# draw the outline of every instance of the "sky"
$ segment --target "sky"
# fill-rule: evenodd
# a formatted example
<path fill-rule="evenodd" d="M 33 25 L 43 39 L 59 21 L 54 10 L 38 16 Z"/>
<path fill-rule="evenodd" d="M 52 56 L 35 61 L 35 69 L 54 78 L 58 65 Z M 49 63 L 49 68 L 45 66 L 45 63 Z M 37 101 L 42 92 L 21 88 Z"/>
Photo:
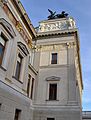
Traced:
<path fill-rule="evenodd" d="M 48 15 L 49 15 L 48 9 L 52 9 L 50 10 L 55 11 L 58 13 L 62 13 L 60 12 L 65 11 L 70 15 L 68 16 L 72 16 L 75 19 L 76 23 L 76 25 L 79 31 L 80 41 L 80 50 L 81 58 L 82 74 L 84 87 L 83 94 L 82 106 L 84 111 L 91 111 L 91 0 L 21 0 L 22 3 L 29 17 L 33 24 L 35 28 L 36 27 L 38 26 L 38 22 L 44 20 L 46 20 Z"/>

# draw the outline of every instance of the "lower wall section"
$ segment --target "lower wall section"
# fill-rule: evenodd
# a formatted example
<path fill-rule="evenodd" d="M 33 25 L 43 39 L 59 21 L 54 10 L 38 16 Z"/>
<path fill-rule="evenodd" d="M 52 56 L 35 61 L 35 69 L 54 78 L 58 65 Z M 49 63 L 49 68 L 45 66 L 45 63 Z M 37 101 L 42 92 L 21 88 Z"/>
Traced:
<path fill-rule="evenodd" d="M 16 91 L 3 83 L 0 82 L 0 120 L 14 120 L 15 114 L 16 109 L 20 110 L 20 112 L 19 119 L 17 120 L 47 120 L 47 118 L 55 118 L 50 120 L 82 120 L 82 113 L 80 108 L 78 107 L 80 106 L 41 106 L 35 105 L 37 106 L 31 106 L 31 100 L 22 94 L 17 91 Z M 84 113 L 83 114 L 83 120 L 88 120 L 88 119 L 90 120 L 91 118 L 91 112 L 89 113 L 90 112 L 86 113 L 88 112 Z"/>
<path fill-rule="evenodd" d="M 22 94 L 16 91 L 0 82 L 0 120 L 14 120 L 15 114 L 16 109 L 20 110 L 19 116 L 19 120 L 32 120 L 33 112 L 31 108 L 30 110 L 30 102 L 31 102 L 29 98 L 28 98 Z"/>
<path fill-rule="evenodd" d="M 44 110 L 43 109 L 41 110 L 35 110 L 33 116 L 34 119 L 32 120 L 50 120 L 46 118 L 55 118 L 52 120 L 82 120 L 81 112 L 80 112 L 78 108 L 78 111 L 76 107 L 76 111 L 74 108 L 74 110 L 70 109 L 62 109 L 64 110 L 60 109 L 56 109 L 54 108 L 52 109 L 53 108 Z"/>

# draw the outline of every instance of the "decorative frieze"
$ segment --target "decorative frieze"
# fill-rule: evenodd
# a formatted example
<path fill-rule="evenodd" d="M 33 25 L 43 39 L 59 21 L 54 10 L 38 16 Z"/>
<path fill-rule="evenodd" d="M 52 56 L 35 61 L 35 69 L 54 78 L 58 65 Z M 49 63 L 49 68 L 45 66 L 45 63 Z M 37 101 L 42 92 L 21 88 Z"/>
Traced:
<path fill-rule="evenodd" d="M 45 32 L 59 30 L 66 30 L 76 28 L 75 22 L 74 22 L 73 18 L 68 17 L 70 18 L 66 19 L 60 20 L 49 21 L 45 22 L 47 21 L 41 22 L 40 23 L 40 24 L 38 28 L 37 29 L 38 32 Z"/>
<path fill-rule="evenodd" d="M 62 50 L 67 48 L 67 44 L 65 43 L 64 43 L 60 45 L 44 45 L 36 46 L 36 51 L 57 51 Z"/>

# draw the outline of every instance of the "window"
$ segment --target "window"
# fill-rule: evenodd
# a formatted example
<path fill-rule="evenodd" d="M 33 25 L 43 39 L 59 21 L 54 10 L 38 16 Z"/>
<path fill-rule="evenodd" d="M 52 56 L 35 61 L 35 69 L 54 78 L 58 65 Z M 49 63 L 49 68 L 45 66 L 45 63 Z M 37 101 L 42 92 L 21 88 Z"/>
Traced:
<path fill-rule="evenodd" d="M 57 98 L 57 84 L 49 84 L 49 100 L 56 100 Z"/>
<path fill-rule="evenodd" d="M 17 109 L 16 108 L 14 120 L 19 120 L 21 112 L 21 110 Z"/>
<path fill-rule="evenodd" d="M 31 96 L 30 96 L 32 100 L 33 96 L 33 92 L 34 82 L 34 78 L 32 78 L 32 82 L 31 89 Z"/>
<path fill-rule="evenodd" d="M 28 79 L 27 90 L 27 96 L 29 97 L 30 86 L 31 76 L 29 73 Z"/>
<path fill-rule="evenodd" d="M 3 58 L 5 47 L 6 41 L 6 37 L 5 39 L 4 35 L 1 34 L 0 39 L 0 66 L 2 63 Z"/>
<path fill-rule="evenodd" d="M 57 64 L 57 53 L 52 53 L 51 65 L 52 64 Z"/>
<path fill-rule="evenodd" d="M 56 120 L 53 118 L 47 118 L 47 120 Z"/>
<path fill-rule="evenodd" d="M 0 109 L 1 111 L 1 106 L 2 104 L 0 102 Z"/>
<path fill-rule="evenodd" d="M 23 57 L 19 54 L 18 55 L 16 68 L 15 77 L 18 81 L 19 80 L 21 68 L 22 62 Z"/>

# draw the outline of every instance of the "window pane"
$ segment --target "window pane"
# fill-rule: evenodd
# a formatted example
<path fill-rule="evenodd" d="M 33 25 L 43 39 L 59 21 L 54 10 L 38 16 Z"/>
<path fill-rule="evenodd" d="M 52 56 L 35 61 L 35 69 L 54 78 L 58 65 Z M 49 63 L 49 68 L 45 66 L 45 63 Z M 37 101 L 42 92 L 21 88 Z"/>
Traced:
<path fill-rule="evenodd" d="M 29 75 L 28 78 L 27 90 L 27 94 L 29 97 L 30 85 L 31 75 Z"/>
<path fill-rule="evenodd" d="M 53 118 L 47 118 L 47 120 L 56 120 Z"/>
<path fill-rule="evenodd" d="M 0 36 L 0 45 L 1 43 L 4 47 L 5 44 L 5 42 L 4 38 Z"/>
<path fill-rule="evenodd" d="M 32 78 L 32 82 L 31 91 L 31 100 L 33 96 L 33 92 L 34 82 L 34 78 Z"/>
<path fill-rule="evenodd" d="M 56 100 L 57 96 L 57 84 L 50 84 L 49 87 L 49 100 Z"/>
<path fill-rule="evenodd" d="M 57 64 L 57 53 L 52 53 L 52 57 L 51 64 Z"/>
<path fill-rule="evenodd" d="M 6 38 L 5 40 L 4 36 L 1 35 L 0 38 L 0 66 L 2 63 L 3 56 L 4 54 L 5 46 Z"/>
<path fill-rule="evenodd" d="M 15 77 L 18 81 L 19 79 L 21 69 L 22 59 L 22 57 L 19 53 L 17 60 L 16 70 L 15 75 Z"/>
<path fill-rule="evenodd" d="M 15 117 L 14 120 L 19 120 L 20 115 L 21 111 L 21 110 L 16 109 L 15 113 Z"/>

